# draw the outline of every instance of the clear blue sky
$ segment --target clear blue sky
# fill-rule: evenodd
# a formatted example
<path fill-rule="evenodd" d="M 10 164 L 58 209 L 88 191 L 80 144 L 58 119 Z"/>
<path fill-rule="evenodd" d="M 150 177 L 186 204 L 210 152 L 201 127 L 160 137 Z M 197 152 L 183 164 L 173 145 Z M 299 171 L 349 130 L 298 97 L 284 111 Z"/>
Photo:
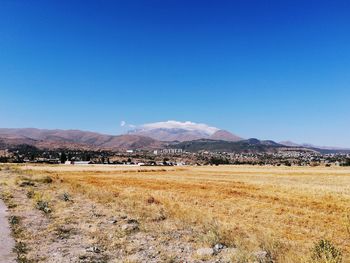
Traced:
<path fill-rule="evenodd" d="M 120 121 L 136 124 L 168 120 L 191 121 L 204 123 L 229 130 L 244 137 L 314 143 L 323 145 L 350 146 L 350 1 L 263 1 L 259 0 L 225 1 L 136 0 L 124 1 L 54 1 L 0 0 L 0 127 L 76 128 L 114 134 L 121 133 Z"/>

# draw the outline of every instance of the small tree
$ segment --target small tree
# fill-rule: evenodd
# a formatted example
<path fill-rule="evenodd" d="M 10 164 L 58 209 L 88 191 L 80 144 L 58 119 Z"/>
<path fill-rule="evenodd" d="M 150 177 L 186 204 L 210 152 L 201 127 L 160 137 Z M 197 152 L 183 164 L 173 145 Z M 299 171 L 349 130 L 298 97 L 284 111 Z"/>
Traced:
<path fill-rule="evenodd" d="M 65 153 L 63 152 L 62 152 L 60 157 L 60 161 L 62 164 L 66 162 L 67 161 L 67 157 Z"/>
<path fill-rule="evenodd" d="M 212 157 L 209 161 L 209 162 L 211 165 L 215 165 L 217 166 L 221 164 L 229 164 L 229 162 L 226 158 L 216 157 Z"/>
<path fill-rule="evenodd" d="M 163 161 L 163 165 L 168 165 L 169 158 L 164 158 Z"/>

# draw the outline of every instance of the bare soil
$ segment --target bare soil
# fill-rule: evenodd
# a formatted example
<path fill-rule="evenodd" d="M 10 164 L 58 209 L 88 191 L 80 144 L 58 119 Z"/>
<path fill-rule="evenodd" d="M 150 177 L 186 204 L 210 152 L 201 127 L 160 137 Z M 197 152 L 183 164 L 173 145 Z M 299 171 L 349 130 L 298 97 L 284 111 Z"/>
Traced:
<path fill-rule="evenodd" d="M 13 252 L 12 251 L 14 247 L 15 243 L 14 240 L 11 235 L 11 230 L 8 221 L 8 215 L 7 208 L 4 202 L 0 199 L 0 262 L 5 263 L 10 263 L 15 262 L 15 256 Z"/>

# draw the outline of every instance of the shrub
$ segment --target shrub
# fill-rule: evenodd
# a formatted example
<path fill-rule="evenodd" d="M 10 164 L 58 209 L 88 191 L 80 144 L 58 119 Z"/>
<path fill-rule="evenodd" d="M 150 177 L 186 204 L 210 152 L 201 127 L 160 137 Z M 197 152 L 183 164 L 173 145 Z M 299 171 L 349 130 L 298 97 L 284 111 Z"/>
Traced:
<path fill-rule="evenodd" d="M 12 226 L 20 224 L 19 223 L 19 217 L 17 216 L 10 216 L 8 220 L 9 220 L 9 222 Z"/>
<path fill-rule="evenodd" d="M 28 199 L 29 199 L 33 198 L 35 193 L 33 189 L 31 189 L 27 191 L 26 195 Z"/>
<path fill-rule="evenodd" d="M 44 177 L 39 179 L 36 181 L 43 183 L 49 184 L 53 182 L 53 180 L 50 176 L 46 176 Z"/>
<path fill-rule="evenodd" d="M 66 192 L 62 195 L 62 198 L 61 199 L 66 202 L 71 201 L 71 199 L 70 195 Z"/>
<path fill-rule="evenodd" d="M 160 204 L 160 201 L 159 201 L 152 196 L 151 196 L 147 198 L 146 202 L 149 204 Z"/>
<path fill-rule="evenodd" d="M 217 157 L 213 157 L 209 160 L 209 164 L 213 165 L 228 164 L 229 164 L 229 161 L 225 158 Z"/>
<path fill-rule="evenodd" d="M 205 233 L 202 237 L 202 241 L 203 243 L 212 247 L 219 243 L 224 243 L 221 234 L 219 223 L 215 221 L 213 221 L 206 225 L 204 230 L 205 232 Z"/>
<path fill-rule="evenodd" d="M 58 238 L 61 239 L 68 239 L 72 234 L 76 234 L 75 233 L 74 229 L 66 226 L 60 226 L 56 228 L 55 232 Z"/>
<path fill-rule="evenodd" d="M 52 212 L 51 207 L 50 209 L 48 198 L 44 198 L 42 194 L 37 192 L 35 192 L 33 198 L 36 203 L 36 207 L 37 209 L 42 211 L 46 214 L 48 214 Z"/>
<path fill-rule="evenodd" d="M 16 242 L 14 249 L 13 249 L 14 251 L 17 255 L 18 259 L 22 257 L 21 256 L 22 254 L 26 254 L 28 250 L 26 244 L 20 241 L 21 242 Z"/>
<path fill-rule="evenodd" d="M 326 240 L 320 240 L 319 242 L 315 243 L 312 253 L 312 258 L 315 262 L 336 263 L 341 263 L 342 261 L 342 255 L 341 253 L 330 241 Z"/>
<path fill-rule="evenodd" d="M 32 186 L 30 187 L 35 186 L 35 183 L 31 181 L 26 181 L 28 180 L 21 182 L 19 186 L 22 187 Z"/>
<path fill-rule="evenodd" d="M 36 205 L 37 209 L 38 209 L 42 211 L 46 214 L 52 213 L 51 212 L 51 208 L 50 210 L 49 203 L 47 201 L 43 201 L 42 200 L 38 201 Z"/>
<path fill-rule="evenodd" d="M 257 252 L 256 254 L 258 262 L 261 263 L 265 263 L 280 262 L 281 260 L 288 251 L 290 249 L 290 245 L 288 243 L 284 243 L 270 235 L 264 235 L 260 237 L 259 238 L 259 242 L 260 252 L 264 252 L 266 253 L 261 253 Z"/>

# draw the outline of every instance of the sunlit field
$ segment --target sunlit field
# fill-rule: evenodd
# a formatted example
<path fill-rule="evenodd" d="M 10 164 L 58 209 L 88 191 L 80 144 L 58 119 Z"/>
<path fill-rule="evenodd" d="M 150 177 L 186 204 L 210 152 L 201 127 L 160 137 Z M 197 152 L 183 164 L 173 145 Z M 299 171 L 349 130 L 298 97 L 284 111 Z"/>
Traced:
<path fill-rule="evenodd" d="M 17 236 L 29 246 L 25 258 L 32 259 L 41 256 L 44 263 L 53 261 L 48 254 L 58 243 L 63 246 L 67 254 L 79 257 L 87 245 L 94 246 L 101 250 L 98 256 L 107 262 L 145 261 L 154 262 L 166 261 L 177 262 L 184 260 L 191 262 L 205 261 L 238 262 L 349 262 L 350 244 L 350 169 L 337 167 L 276 167 L 242 166 L 164 167 L 73 166 L 43 166 L 13 166 L 9 168 L 2 167 L 0 179 L 5 198 L 8 193 L 7 202 L 16 204 L 11 211 L 18 214 L 24 223 L 22 234 Z M 222 254 L 218 252 L 211 255 L 198 255 L 198 249 L 213 247 L 217 244 L 222 244 L 227 248 Z M 41 199 L 47 201 L 50 211 L 47 215 L 30 212 Z M 57 229 L 63 226 L 69 228 L 70 234 L 64 243 L 57 238 Z M 132 218 L 139 225 L 132 231 L 125 231 L 124 218 Z M 154 257 L 139 251 L 146 244 L 151 244 L 147 251 L 154 249 L 160 252 Z M 76 247 L 74 252 L 70 250 L 69 244 L 78 241 L 86 246 Z M 35 226 L 35 222 L 41 215 L 43 219 L 42 223 L 45 227 Z M 110 227 L 106 222 L 114 219 L 116 223 Z M 62 201 L 63 194 L 73 202 Z M 30 181 L 35 183 L 22 186 L 19 184 Z M 44 182 L 47 177 L 54 179 L 52 182 Z M 36 241 L 31 240 L 30 236 L 39 236 Z M 50 236 L 49 240 L 42 237 L 43 233 Z M 259 252 L 266 252 L 263 257 L 258 256 Z M 176 247 L 183 247 L 182 251 Z"/>

